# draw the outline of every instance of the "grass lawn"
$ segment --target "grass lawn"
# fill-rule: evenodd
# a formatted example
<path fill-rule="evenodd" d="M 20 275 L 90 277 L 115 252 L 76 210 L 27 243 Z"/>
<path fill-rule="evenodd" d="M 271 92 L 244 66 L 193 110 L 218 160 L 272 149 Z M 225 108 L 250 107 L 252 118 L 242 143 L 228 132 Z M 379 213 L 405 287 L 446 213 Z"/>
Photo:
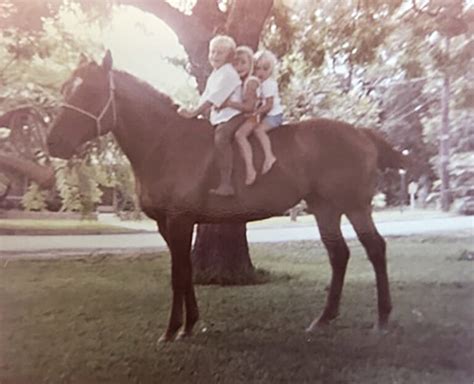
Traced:
<path fill-rule="evenodd" d="M 464 237 L 414 237 L 388 239 L 389 262 L 394 308 L 389 333 L 382 335 L 370 330 L 377 313 L 373 272 L 358 243 L 350 242 L 352 254 L 347 275 L 340 316 L 330 327 L 308 335 L 303 330 L 322 308 L 329 274 L 328 260 L 320 243 L 310 241 L 276 244 L 250 245 L 254 265 L 272 272 L 272 279 L 268 284 L 238 287 L 196 287 L 202 316 L 193 339 L 157 346 L 156 341 L 165 328 L 169 309 L 169 258 L 167 253 L 130 258 L 107 257 L 37 261 L 11 260 L 0 267 L 0 383 L 164 383 L 307 383 L 338 384 L 346 383 L 383 384 L 387 383 L 472 384 L 474 377 L 474 331 L 473 264 L 462 253 L 473 251 L 472 239 Z"/>
<path fill-rule="evenodd" d="M 94 220 L 67 220 L 61 219 L 57 220 L 51 219 L 0 219 L 0 235 L 55 235 L 70 234 L 74 235 L 100 234 L 111 234 L 137 232 L 132 229 L 124 228 L 119 226 L 100 223 Z"/>
<path fill-rule="evenodd" d="M 429 209 L 416 209 L 412 210 L 406 207 L 405 207 L 403 211 L 397 208 L 389 208 L 373 212 L 373 218 L 376 223 L 383 222 L 403 221 L 437 219 L 452 217 L 458 215 L 454 212 L 443 212 L 439 210 Z M 276 226 L 315 225 L 314 215 L 309 214 L 297 216 L 297 221 L 291 221 L 290 216 L 278 216 L 263 220 L 247 223 L 247 227 L 250 228 L 269 227 Z M 341 222 L 345 224 L 349 223 L 348 219 L 344 215 Z"/>
<path fill-rule="evenodd" d="M 0 219 L 0 235 L 31 235 L 104 234 L 144 232 L 156 232 L 156 223 L 150 219 L 122 221 L 113 215 L 112 217 L 103 222 L 99 221 L 89 220 L 43 219 Z M 438 210 L 422 209 L 411 210 L 406 208 L 403 212 L 395 208 L 392 208 L 374 212 L 374 219 L 376 223 L 380 222 L 395 221 L 404 221 L 428 219 L 441 219 L 456 216 L 455 213 L 446 213 Z M 247 223 L 247 228 L 252 229 L 278 227 L 291 227 L 315 225 L 315 218 L 310 214 L 299 216 L 296 222 L 290 220 L 290 216 L 279 216 L 253 222 Z M 347 219 L 343 217 L 342 223 L 348 223 Z"/>

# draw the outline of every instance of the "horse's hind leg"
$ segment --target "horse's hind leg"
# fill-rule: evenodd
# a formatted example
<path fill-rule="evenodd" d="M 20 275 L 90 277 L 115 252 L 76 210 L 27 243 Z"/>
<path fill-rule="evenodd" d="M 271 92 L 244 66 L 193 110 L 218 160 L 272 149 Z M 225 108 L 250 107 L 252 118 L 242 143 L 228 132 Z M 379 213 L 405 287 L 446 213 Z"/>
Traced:
<path fill-rule="evenodd" d="M 327 250 L 332 270 L 332 275 L 329 290 L 325 307 L 322 314 L 310 324 L 306 331 L 312 331 L 315 327 L 328 324 L 332 320 L 338 316 L 339 306 L 344 280 L 344 278 L 350 253 L 346 243 L 341 233 L 340 224 L 342 214 L 328 205 L 317 207 L 317 209 L 310 207 L 311 211 L 315 214 L 316 219 L 322 240 Z"/>
<path fill-rule="evenodd" d="M 165 214 L 164 214 L 159 213 L 155 214 L 155 220 L 157 224 L 158 231 L 162 237 L 165 241 L 169 249 L 168 237 L 167 222 L 167 218 Z"/>
<path fill-rule="evenodd" d="M 371 207 L 366 208 L 348 213 L 346 213 L 357 234 L 358 238 L 364 247 L 374 269 L 376 277 L 377 292 L 378 298 L 378 326 L 382 329 L 386 327 L 392 307 L 389 286 L 386 257 L 386 244 L 384 239 L 378 232 L 374 224 L 371 214 Z"/>
<path fill-rule="evenodd" d="M 194 325 L 195 325 L 199 318 L 199 312 L 196 298 L 194 288 L 192 281 L 191 284 L 186 288 L 185 295 L 184 299 L 186 311 L 185 325 L 183 329 L 178 336 L 178 338 L 182 338 L 187 337 L 192 335 Z M 192 271 L 191 273 L 191 278 L 192 280 Z"/>
<path fill-rule="evenodd" d="M 167 331 L 161 336 L 160 341 L 172 341 L 176 336 L 183 323 L 183 303 L 186 308 L 186 322 L 184 331 L 182 333 L 183 336 L 191 334 L 193 326 L 198 318 L 198 310 L 192 280 L 192 271 L 190 255 L 193 223 L 185 218 L 177 217 L 168 217 L 166 221 L 166 240 L 170 249 L 171 257 L 172 279 L 172 290 L 173 294 L 171 311 Z M 160 229 L 164 226 L 161 222 Z"/>

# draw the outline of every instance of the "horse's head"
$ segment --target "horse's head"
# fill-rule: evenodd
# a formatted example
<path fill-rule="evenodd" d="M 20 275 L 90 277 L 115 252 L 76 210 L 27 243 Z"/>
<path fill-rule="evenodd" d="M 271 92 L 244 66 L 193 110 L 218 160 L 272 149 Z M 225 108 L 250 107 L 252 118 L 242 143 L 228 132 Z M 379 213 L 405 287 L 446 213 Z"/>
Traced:
<path fill-rule="evenodd" d="M 106 52 L 101 65 L 94 62 L 82 60 L 78 67 L 67 81 L 63 84 L 62 91 L 64 98 L 60 113 L 53 123 L 48 138 L 48 145 L 51 155 L 67 159 L 74 155 L 83 143 L 111 131 L 116 122 L 116 116 L 114 94 L 114 83 L 112 75 L 112 57 L 110 51 Z"/>

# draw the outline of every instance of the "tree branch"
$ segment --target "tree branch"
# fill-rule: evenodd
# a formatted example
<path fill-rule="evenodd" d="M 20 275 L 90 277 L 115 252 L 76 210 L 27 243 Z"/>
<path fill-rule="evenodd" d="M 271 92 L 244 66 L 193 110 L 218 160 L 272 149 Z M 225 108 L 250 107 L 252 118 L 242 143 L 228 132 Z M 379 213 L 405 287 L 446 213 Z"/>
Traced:
<path fill-rule="evenodd" d="M 208 62 L 208 44 L 211 38 L 217 33 L 226 33 L 233 37 L 239 45 L 245 44 L 257 49 L 261 31 L 273 5 L 273 0 L 259 0 L 257 10 L 254 0 L 233 0 L 227 12 L 223 12 L 219 9 L 217 0 L 198 0 L 194 6 L 191 15 L 187 15 L 172 6 L 164 0 L 116 0 L 118 4 L 124 4 L 134 6 L 146 12 L 152 13 L 170 26 L 177 35 L 187 54 L 191 65 L 191 74 L 196 78 L 200 92 L 204 89 L 206 79 L 210 71 L 210 66 Z"/>
<path fill-rule="evenodd" d="M 0 69 L 0 79 L 3 79 L 4 74 L 10 65 L 14 62 L 16 58 L 15 57 L 11 57 L 9 61 L 5 64 L 3 68 Z M 3 84 L 3 81 L 2 82 Z"/>
<path fill-rule="evenodd" d="M 263 26 L 270 13 L 273 6 L 273 0 L 259 0 L 258 5 L 258 11 L 255 10 L 255 0 L 236 0 L 232 2 L 229 12 L 229 16 L 225 28 L 228 34 L 234 37 L 238 45 L 247 45 L 255 49 L 257 48 Z"/>
<path fill-rule="evenodd" d="M 427 10 L 425 11 L 418 7 L 416 3 L 416 0 L 412 0 L 411 2 L 412 4 L 412 8 L 416 13 L 421 14 L 426 14 L 432 17 L 436 17 L 440 14 L 442 7 L 437 7 L 439 8 L 435 11 L 437 12 L 431 12 Z"/>
<path fill-rule="evenodd" d="M 191 17 L 183 13 L 176 8 L 172 6 L 165 0 L 116 0 L 118 4 L 133 6 L 141 10 L 152 14 L 158 17 L 167 24 L 179 35 L 180 35 L 190 21 Z"/>
<path fill-rule="evenodd" d="M 31 160 L 21 158 L 6 152 L 0 151 L 0 165 L 2 168 L 6 168 L 25 176 L 39 184 L 41 188 L 50 188 L 54 185 L 55 179 L 55 175 L 53 167 L 40 165 Z"/>
<path fill-rule="evenodd" d="M 198 19 L 203 22 L 212 24 L 215 30 L 218 27 L 224 25 L 228 14 L 223 12 L 219 9 L 217 0 L 198 0 L 192 10 L 192 15 Z"/>
<path fill-rule="evenodd" d="M 208 43 L 213 34 L 213 25 L 195 16 L 194 14 L 190 16 L 185 14 L 172 6 L 164 0 L 117 0 L 118 4 L 130 5 L 138 8 L 145 12 L 153 14 L 159 18 L 172 28 L 186 52 L 190 61 L 191 67 L 191 73 L 196 79 L 198 83 L 198 87 L 201 91 L 204 89 L 205 81 L 210 70 L 209 64 L 207 63 Z M 198 14 L 201 12 L 199 7 L 203 4 L 203 0 L 201 0 L 195 5 L 201 4 L 198 8 Z M 206 0 L 206 3 L 210 4 L 212 0 Z M 204 12 L 199 15 L 205 17 Z"/>

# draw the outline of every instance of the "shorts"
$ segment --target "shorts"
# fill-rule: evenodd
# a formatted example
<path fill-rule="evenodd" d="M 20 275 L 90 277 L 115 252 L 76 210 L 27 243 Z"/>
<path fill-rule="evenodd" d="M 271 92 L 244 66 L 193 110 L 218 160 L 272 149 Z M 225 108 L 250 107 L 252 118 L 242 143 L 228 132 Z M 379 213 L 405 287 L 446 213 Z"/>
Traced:
<path fill-rule="evenodd" d="M 281 125 L 283 121 L 283 115 L 282 113 L 275 115 L 266 115 L 262 121 L 264 123 L 271 128 L 273 128 L 277 127 Z"/>

